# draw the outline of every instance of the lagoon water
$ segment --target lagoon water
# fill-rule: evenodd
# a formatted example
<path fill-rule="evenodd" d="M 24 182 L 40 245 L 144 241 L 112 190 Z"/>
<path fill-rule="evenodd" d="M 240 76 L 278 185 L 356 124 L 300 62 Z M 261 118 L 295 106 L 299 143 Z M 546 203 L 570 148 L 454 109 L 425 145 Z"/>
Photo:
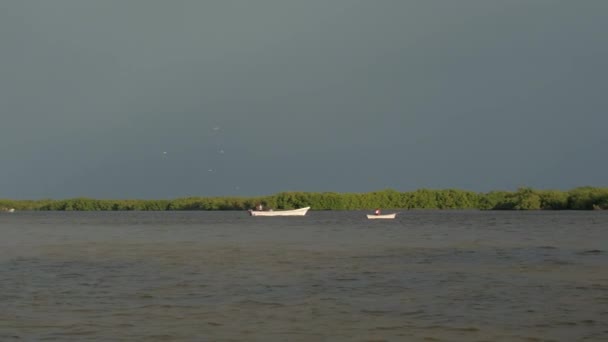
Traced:
<path fill-rule="evenodd" d="M 0 214 L 0 340 L 99 341 L 418 341 L 608 341 L 608 211 L 581 212 L 403 211 L 392 221 L 366 220 L 364 212 L 309 212 L 306 217 L 250 217 L 244 212 L 21 212 Z"/>

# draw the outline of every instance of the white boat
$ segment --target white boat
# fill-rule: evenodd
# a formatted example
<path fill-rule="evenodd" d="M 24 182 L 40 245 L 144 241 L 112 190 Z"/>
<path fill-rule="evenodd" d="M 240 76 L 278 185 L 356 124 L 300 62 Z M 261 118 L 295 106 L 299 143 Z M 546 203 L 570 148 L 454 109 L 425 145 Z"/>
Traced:
<path fill-rule="evenodd" d="M 393 213 L 389 214 L 378 214 L 380 215 L 372 214 L 367 214 L 367 218 L 370 219 L 393 219 L 396 217 L 396 213 Z"/>
<path fill-rule="evenodd" d="M 303 208 L 296 209 L 290 210 L 270 210 L 266 211 L 254 210 L 249 210 L 250 215 L 253 216 L 305 216 L 310 207 L 305 207 Z"/>

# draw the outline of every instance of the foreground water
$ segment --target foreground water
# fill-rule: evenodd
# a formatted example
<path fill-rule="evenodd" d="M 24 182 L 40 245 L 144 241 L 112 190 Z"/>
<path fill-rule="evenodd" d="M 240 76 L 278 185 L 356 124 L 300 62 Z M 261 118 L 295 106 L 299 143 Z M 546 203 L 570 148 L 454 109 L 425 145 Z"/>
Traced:
<path fill-rule="evenodd" d="M 366 220 L 364 212 L 312 212 L 305 217 L 270 218 L 250 217 L 243 212 L 21 212 L 0 215 L 0 340 L 276 341 L 543 341 L 608 340 L 608 212 L 495 212 L 407 211 L 388 221 Z"/>

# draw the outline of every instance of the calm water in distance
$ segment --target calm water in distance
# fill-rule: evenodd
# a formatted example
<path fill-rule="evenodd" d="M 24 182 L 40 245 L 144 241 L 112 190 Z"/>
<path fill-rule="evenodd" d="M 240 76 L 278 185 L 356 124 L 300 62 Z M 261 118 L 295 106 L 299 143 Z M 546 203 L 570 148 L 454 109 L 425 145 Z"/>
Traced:
<path fill-rule="evenodd" d="M 38 340 L 75 341 L 423 341 L 608 341 L 608 212 L 401 211 L 395 220 L 367 220 L 363 211 L 310 211 L 306 217 L 249 217 L 246 212 L 32 212 L 0 213 L 0 341 Z"/>

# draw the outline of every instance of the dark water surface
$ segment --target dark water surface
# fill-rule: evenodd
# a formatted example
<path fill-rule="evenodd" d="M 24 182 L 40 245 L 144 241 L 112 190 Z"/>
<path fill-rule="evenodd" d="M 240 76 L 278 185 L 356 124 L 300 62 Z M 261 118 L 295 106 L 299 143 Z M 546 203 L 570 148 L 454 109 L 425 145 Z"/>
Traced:
<path fill-rule="evenodd" d="M 244 212 L 32 212 L 0 213 L 0 341 L 36 340 L 247 341 L 555 341 L 608 341 L 608 212 L 488 212 L 466 211 L 403 211 L 392 221 L 366 220 L 364 212 L 312 212 L 305 217 L 250 217 Z"/>

